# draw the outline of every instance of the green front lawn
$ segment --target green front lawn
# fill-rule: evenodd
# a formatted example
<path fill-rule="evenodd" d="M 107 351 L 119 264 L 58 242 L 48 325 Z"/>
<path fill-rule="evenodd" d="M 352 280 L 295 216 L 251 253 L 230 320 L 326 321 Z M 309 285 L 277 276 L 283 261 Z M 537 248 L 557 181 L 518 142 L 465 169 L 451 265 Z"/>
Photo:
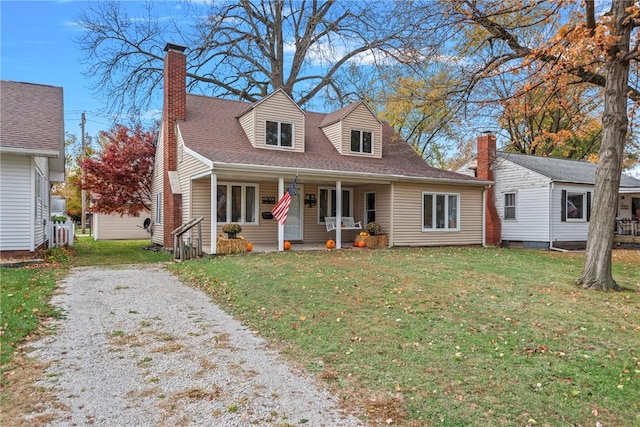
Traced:
<path fill-rule="evenodd" d="M 572 284 L 582 269 L 583 255 L 540 251 L 464 248 L 427 248 L 421 249 L 359 250 L 278 253 L 224 256 L 175 264 L 169 267 L 186 280 L 209 293 L 220 304 L 251 328 L 275 343 L 295 361 L 327 382 L 347 407 L 378 423 L 397 425 L 596 425 L 640 425 L 640 254 L 636 251 L 615 251 L 613 270 L 618 283 L 630 291 L 605 293 L 584 291 Z"/>

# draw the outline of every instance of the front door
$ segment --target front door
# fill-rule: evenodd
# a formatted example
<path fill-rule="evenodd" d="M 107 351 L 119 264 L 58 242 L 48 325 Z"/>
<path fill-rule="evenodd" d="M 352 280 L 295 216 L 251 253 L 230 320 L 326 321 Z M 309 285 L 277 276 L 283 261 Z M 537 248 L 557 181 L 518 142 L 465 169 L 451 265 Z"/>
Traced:
<path fill-rule="evenodd" d="M 285 224 L 284 225 L 284 239 L 291 241 L 299 241 L 303 240 L 303 209 L 302 199 L 303 189 L 302 185 L 296 185 L 295 193 L 292 197 L 291 202 Z"/>

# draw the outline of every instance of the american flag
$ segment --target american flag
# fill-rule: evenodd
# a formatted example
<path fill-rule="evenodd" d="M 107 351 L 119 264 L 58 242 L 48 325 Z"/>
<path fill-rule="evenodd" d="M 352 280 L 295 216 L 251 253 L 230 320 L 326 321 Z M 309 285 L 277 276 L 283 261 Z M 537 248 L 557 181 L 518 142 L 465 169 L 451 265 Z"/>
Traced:
<path fill-rule="evenodd" d="M 295 188 L 297 179 L 297 175 L 291 184 L 289 188 L 283 195 L 278 202 L 274 207 L 271 212 L 281 225 L 285 224 L 291 202 L 291 199 L 295 192 Z"/>

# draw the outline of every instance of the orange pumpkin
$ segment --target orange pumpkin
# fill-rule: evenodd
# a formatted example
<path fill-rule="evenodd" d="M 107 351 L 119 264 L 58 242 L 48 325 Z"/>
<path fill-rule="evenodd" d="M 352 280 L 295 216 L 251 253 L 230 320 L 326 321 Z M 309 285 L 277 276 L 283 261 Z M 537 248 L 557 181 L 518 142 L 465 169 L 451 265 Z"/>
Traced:
<path fill-rule="evenodd" d="M 331 239 L 329 239 L 328 241 L 327 239 L 326 245 L 328 249 L 332 249 L 335 248 L 335 241 Z"/>
<path fill-rule="evenodd" d="M 363 240 L 357 242 L 357 247 L 362 248 L 366 247 L 366 242 Z"/>
<path fill-rule="evenodd" d="M 284 250 L 290 250 L 291 246 L 291 242 L 289 241 L 284 241 L 283 247 L 284 245 Z"/>
<path fill-rule="evenodd" d="M 253 248 L 253 244 L 250 242 L 248 242 L 247 245 L 247 251 L 250 252 L 251 252 Z"/>

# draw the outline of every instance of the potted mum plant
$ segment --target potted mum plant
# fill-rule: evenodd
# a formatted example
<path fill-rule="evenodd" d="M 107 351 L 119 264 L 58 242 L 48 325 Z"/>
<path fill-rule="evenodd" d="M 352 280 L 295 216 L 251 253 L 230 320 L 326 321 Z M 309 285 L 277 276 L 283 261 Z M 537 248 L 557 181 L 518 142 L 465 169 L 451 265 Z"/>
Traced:
<path fill-rule="evenodd" d="M 381 234 L 382 229 L 380 225 L 378 223 L 374 222 L 369 222 L 365 227 L 368 233 L 373 236 Z"/>
<path fill-rule="evenodd" d="M 225 234 L 226 232 L 229 239 L 235 239 L 237 234 L 241 232 L 242 228 L 239 224 L 235 223 L 228 223 L 228 224 L 223 225 L 222 230 Z"/>

